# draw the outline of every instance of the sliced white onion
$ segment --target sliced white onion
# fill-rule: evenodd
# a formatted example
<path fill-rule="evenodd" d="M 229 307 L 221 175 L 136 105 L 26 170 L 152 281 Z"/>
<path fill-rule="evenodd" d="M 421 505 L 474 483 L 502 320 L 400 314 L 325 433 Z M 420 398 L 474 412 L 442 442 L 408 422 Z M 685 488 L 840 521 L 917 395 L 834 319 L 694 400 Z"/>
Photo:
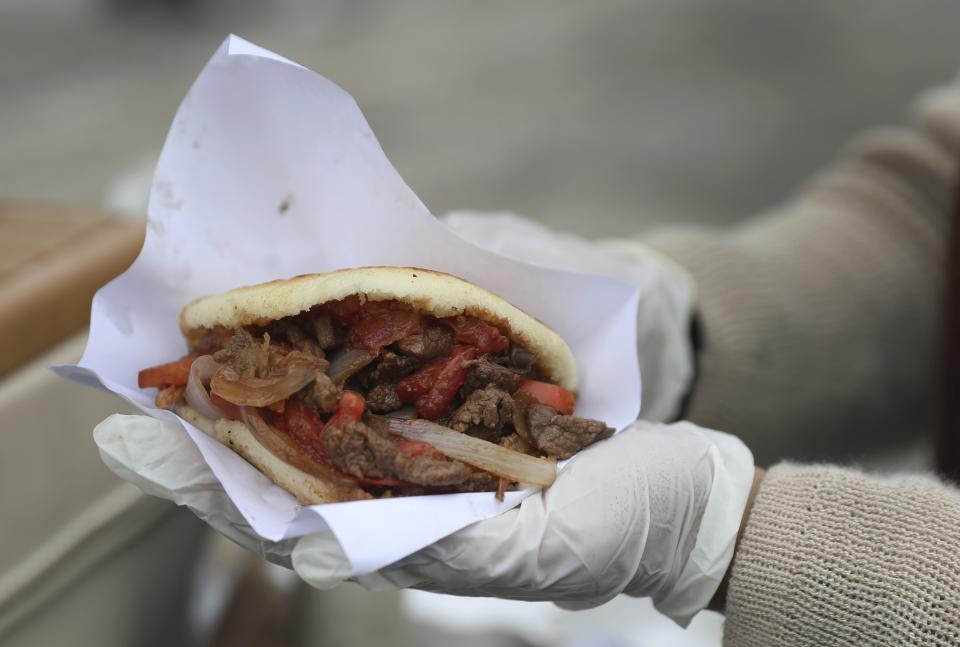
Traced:
<path fill-rule="evenodd" d="M 316 379 L 320 366 L 317 360 L 301 353 L 291 352 L 274 367 L 270 369 L 271 374 L 264 377 L 245 377 L 229 366 L 224 366 L 214 374 L 211 383 L 211 391 L 229 402 L 242 406 L 262 407 L 284 400 L 300 390 Z"/>
<path fill-rule="evenodd" d="M 212 403 L 203 382 L 208 381 L 221 366 L 209 355 L 205 355 L 197 358 L 192 362 L 185 392 L 185 399 L 194 410 L 201 415 L 215 420 L 224 416 Z"/>
<path fill-rule="evenodd" d="M 372 425 L 380 425 L 386 430 L 410 440 L 425 442 L 447 456 L 509 480 L 536 485 L 550 486 L 556 478 L 556 466 L 555 462 L 529 456 L 442 426 L 424 419 L 406 420 L 374 416 L 369 416 Z"/>
<path fill-rule="evenodd" d="M 382 414 L 386 417 L 407 420 L 413 419 L 417 417 L 417 413 L 415 407 L 412 405 L 407 405 L 392 412 Z"/>
<path fill-rule="evenodd" d="M 342 386 L 347 379 L 372 362 L 376 357 L 375 353 L 365 350 L 348 347 L 345 347 L 334 354 L 330 359 L 331 363 L 327 373 L 336 386 Z"/>

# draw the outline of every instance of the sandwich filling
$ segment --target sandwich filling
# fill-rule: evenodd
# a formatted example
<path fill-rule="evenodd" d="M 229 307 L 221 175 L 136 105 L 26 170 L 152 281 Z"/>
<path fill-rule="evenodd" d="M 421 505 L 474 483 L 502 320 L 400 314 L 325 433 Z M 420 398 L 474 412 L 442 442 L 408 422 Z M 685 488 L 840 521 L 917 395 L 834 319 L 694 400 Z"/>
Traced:
<path fill-rule="evenodd" d="M 470 315 L 436 318 L 399 301 L 365 301 L 353 295 L 262 326 L 216 327 L 191 336 L 189 357 L 139 372 L 140 388 L 157 387 L 156 406 L 167 409 L 185 401 L 202 416 L 244 421 L 261 444 L 280 458 L 307 473 L 356 485 L 375 497 L 457 491 L 502 491 L 515 485 L 509 480 L 447 456 L 430 443 L 398 435 L 399 421 L 426 421 L 450 431 L 529 456 L 565 458 L 614 432 L 601 422 L 574 416 L 574 396 L 565 389 L 542 379 L 535 353 L 511 341 L 497 327 Z"/>

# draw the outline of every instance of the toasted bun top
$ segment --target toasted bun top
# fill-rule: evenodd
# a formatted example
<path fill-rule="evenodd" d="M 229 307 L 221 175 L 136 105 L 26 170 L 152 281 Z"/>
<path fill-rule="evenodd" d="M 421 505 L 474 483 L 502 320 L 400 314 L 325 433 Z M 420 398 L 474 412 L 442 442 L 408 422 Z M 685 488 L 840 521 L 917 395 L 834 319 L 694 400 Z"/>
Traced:
<path fill-rule="evenodd" d="M 422 312 L 440 317 L 464 314 L 474 316 L 496 326 L 511 340 L 538 354 L 537 367 L 544 378 L 575 392 L 577 385 L 575 360 L 569 347 L 555 331 L 500 297 L 468 281 L 445 273 L 411 267 L 363 267 L 320 274 L 313 274 L 237 288 L 221 294 L 201 298 L 187 305 L 180 314 L 181 330 L 188 340 L 197 338 L 197 332 L 219 326 L 231 328 L 248 325 L 261 325 L 306 311 L 315 306 L 354 295 L 370 301 L 394 300 L 406 303 Z"/>

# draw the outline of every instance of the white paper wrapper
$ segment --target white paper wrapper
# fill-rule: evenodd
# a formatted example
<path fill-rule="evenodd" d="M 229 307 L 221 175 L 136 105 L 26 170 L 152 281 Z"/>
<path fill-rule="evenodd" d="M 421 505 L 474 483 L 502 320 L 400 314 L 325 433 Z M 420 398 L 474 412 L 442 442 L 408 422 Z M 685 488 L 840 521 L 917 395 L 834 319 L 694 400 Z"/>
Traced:
<path fill-rule="evenodd" d="M 178 110 L 156 169 L 150 200 L 147 236 L 140 256 L 125 273 L 100 290 L 94 298 L 88 346 L 79 364 L 55 369 L 70 380 L 113 391 L 151 416 L 181 423 L 234 503 L 258 534 L 273 541 L 331 528 L 357 574 L 373 571 L 474 522 L 498 514 L 518 504 L 528 492 L 512 492 L 499 504 L 490 493 L 452 494 L 343 503 L 303 507 L 236 454 L 171 413 L 153 408 L 154 391 L 136 388 L 137 371 L 182 356 L 185 350 L 176 319 L 181 308 L 192 299 L 243 285 L 302 274 L 369 265 L 411 265 L 453 273 L 493 291 L 555 328 L 569 343 L 578 361 L 581 388 L 577 414 L 602 419 L 619 430 L 634 420 L 640 407 L 640 380 L 635 348 L 638 289 L 610 279 L 548 269 L 506 259 L 466 243 L 435 220 L 390 164 L 352 97 L 324 77 L 231 35 L 207 64 Z"/>

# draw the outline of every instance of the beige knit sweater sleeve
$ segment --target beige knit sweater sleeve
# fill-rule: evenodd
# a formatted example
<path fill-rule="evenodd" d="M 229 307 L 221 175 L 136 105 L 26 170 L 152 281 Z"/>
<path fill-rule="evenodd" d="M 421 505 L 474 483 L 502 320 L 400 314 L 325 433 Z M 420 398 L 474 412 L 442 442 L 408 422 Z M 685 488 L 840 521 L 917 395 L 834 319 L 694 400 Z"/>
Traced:
<path fill-rule="evenodd" d="M 931 424 L 945 254 L 948 218 L 960 157 L 960 85 L 932 92 L 919 101 L 908 126 L 870 131 L 843 149 L 840 159 L 783 206 L 731 231 L 688 230 L 656 232 L 649 241 L 688 268 L 698 283 L 702 340 L 697 377 L 685 415 L 693 421 L 742 436 L 761 465 L 789 456 L 802 459 L 858 453 L 890 436 L 913 434 Z M 767 473 L 736 557 L 728 598 L 725 643 L 733 646 L 960 645 L 960 493 L 928 477 L 876 478 L 840 468 L 781 465 Z"/>
<path fill-rule="evenodd" d="M 829 647 L 837 645 L 960 646 L 960 492 L 929 477 L 871 478 L 855 471 L 825 466 L 802 466 L 783 464 L 771 469 L 761 487 L 735 559 L 728 597 L 724 644 L 732 646 Z"/>
<path fill-rule="evenodd" d="M 908 126 L 870 130 L 843 149 L 838 161 L 800 190 L 790 202 L 734 229 L 672 229 L 649 233 L 643 238 L 688 268 L 698 284 L 702 340 L 697 377 L 685 416 L 698 424 L 738 434 L 763 465 L 787 455 L 801 460 L 852 454 L 893 434 L 908 434 L 928 424 L 934 407 L 935 346 L 942 309 L 940 292 L 944 270 L 947 223 L 960 151 L 960 84 L 929 93 L 918 103 Z"/>

